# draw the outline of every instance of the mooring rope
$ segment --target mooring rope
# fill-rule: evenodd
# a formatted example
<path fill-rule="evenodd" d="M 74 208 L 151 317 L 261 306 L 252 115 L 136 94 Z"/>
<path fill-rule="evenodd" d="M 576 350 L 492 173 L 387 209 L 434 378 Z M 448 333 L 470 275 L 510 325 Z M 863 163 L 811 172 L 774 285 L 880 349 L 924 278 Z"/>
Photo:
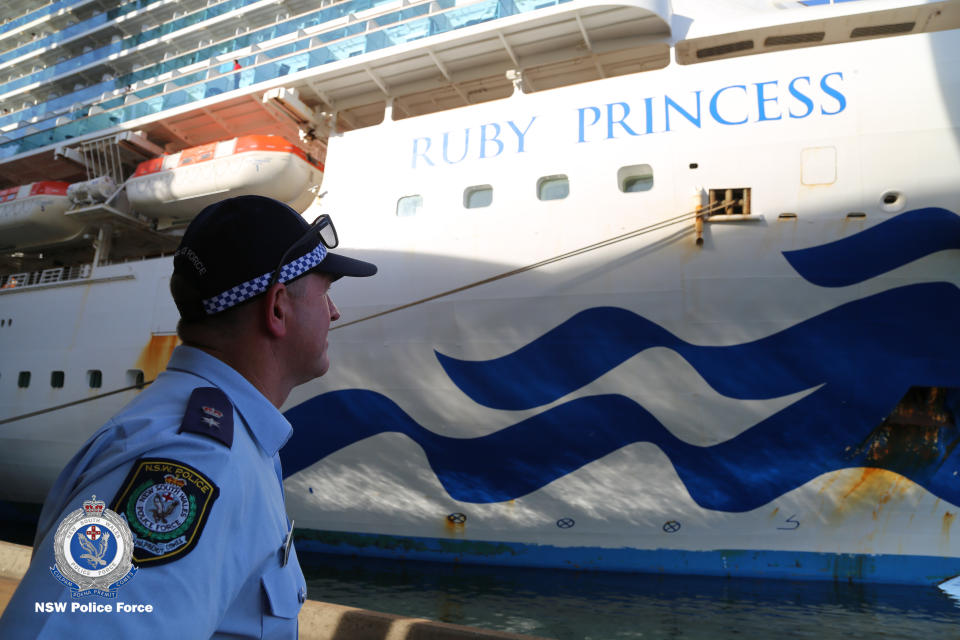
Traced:
<path fill-rule="evenodd" d="M 464 291 L 510 277 L 615 244 L 669 227 L 684 222 L 708 217 L 712 212 L 724 208 L 729 202 L 723 201 L 654 223 L 614 237 L 566 252 L 561 254 L 452 289 L 347 322 L 332 326 L 331 330 L 339 329 L 407 309 Z M 1 425 L 71 407 L 135 389 L 141 389 L 155 381 L 150 380 L 142 383 L 114 390 L 55 406 L 0 420 Z"/>
<path fill-rule="evenodd" d="M 142 383 L 102 393 L 85 398 L 24 414 L 0 420 L 0 425 L 59 410 L 99 399 L 134 389 L 141 389 L 155 381 L 151 380 Z"/>
<path fill-rule="evenodd" d="M 490 277 L 376 313 L 333 326 L 331 330 L 339 329 L 380 317 L 426 303 L 457 293 L 536 269 L 557 262 L 602 248 L 672 226 L 679 223 L 709 216 L 713 212 L 726 206 L 727 201 L 716 203 L 708 207 L 689 212 L 670 218 L 665 219 L 653 224 L 595 243 Z"/>

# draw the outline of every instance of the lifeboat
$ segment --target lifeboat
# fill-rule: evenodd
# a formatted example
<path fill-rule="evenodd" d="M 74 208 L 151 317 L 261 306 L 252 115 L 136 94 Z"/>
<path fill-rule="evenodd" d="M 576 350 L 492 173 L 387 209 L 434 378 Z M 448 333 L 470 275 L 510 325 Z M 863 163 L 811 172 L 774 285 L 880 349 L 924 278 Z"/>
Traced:
<path fill-rule="evenodd" d="M 190 219 L 207 205 L 227 197 L 251 194 L 268 196 L 284 202 L 301 213 L 310 205 L 315 195 L 311 190 L 319 186 L 323 173 L 323 164 L 311 162 L 302 150 L 281 137 L 269 135 L 250 135 L 189 148 L 176 153 L 162 156 L 141 163 L 126 184 L 127 195 L 132 206 L 138 213 L 157 219 L 160 226 Z"/>
<path fill-rule="evenodd" d="M 43 181 L 0 190 L 0 248 L 26 248 L 43 246 L 71 240 L 80 234 L 84 228 L 83 223 L 64 215 L 71 203 L 67 195 L 69 183 L 54 181 Z"/>

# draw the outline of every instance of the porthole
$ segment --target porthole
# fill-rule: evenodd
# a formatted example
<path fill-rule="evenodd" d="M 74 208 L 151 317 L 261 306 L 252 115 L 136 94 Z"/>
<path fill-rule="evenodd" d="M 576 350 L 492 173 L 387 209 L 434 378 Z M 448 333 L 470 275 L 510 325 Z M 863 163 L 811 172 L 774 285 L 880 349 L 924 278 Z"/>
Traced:
<path fill-rule="evenodd" d="M 642 192 L 651 190 L 653 186 L 653 171 L 651 166 L 647 164 L 641 164 L 622 167 L 618 170 L 618 185 L 622 193 L 629 193 Z"/>
<path fill-rule="evenodd" d="M 490 206 L 492 202 L 493 188 L 489 185 L 479 185 L 466 188 L 463 197 L 463 203 L 464 207 L 469 209 L 486 207 Z"/>
<path fill-rule="evenodd" d="M 411 195 L 402 197 L 397 202 L 396 216 L 400 217 L 411 217 L 417 215 L 423 206 L 423 199 L 421 195 Z"/>
<path fill-rule="evenodd" d="M 902 192 L 898 190 L 888 190 L 883 193 L 880 198 L 880 206 L 883 211 L 890 213 L 897 213 L 903 210 L 906 206 L 906 199 Z"/>
<path fill-rule="evenodd" d="M 132 370 L 127 370 L 126 377 L 128 386 L 134 386 L 139 389 L 143 388 L 145 382 L 144 373 L 142 370 L 130 369 Z"/>
<path fill-rule="evenodd" d="M 63 388 L 65 381 L 65 373 L 62 371 L 51 371 L 51 381 L 50 383 L 52 388 Z"/>
<path fill-rule="evenodd" d="M 20 371 L 18 377 L 18 388 L 28 388 L 30 384 L 31 372 L 27 371 Z"/>
<path fill-rule="evenodd" d="M 569 178 L 565 175 L 542 176 L 537 183 L 537 195 L 539 200 L 543 201 L 565 199 L 569 194 Z"/>
<path fill-rule="evenodd" d="M 92 389 L 101 388 L 102 384 L 102 372 L 99 370 L 87 370 L 88 387 Z"/>

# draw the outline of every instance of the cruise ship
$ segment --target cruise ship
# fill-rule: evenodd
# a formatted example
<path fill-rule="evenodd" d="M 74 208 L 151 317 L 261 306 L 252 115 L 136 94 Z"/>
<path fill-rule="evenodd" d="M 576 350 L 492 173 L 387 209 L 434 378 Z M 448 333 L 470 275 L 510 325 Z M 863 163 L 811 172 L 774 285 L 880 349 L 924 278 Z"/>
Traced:
<path fill-rule="evenodd" d="M 338 283 L 332 294 L 343 315 L 331 335 L 331 373 L 294 391 L 283 409 L 295 432 L 282 453 L 287 501 L 301 550 L 433 561 L 629 572 L 938 584 L 960 576 L 960 380 L 960 128 L 960 0 L 616 0 L 116 0 L 7 1 L 0 31 L 0 500 L 40 504 L 60 469 L 88 436 L 162 371 L 176 342 L 177 313 L 168 292 L 173 252 L 188 221 L 206 204 L 231 195 L 256 192 L 286 201 L 309 219 L 328 212 L 335 221 L 345 252 L 378 263 L 381 272 L 361 285 Z"/>

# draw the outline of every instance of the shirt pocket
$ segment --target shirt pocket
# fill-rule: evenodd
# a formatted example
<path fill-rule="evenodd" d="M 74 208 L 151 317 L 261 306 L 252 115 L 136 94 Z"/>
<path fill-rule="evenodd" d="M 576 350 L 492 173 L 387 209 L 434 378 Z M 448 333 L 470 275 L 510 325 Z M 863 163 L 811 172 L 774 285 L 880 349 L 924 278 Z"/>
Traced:
<path fill-rule="evenodd" d="M 266 613 L 279 618 L 290 619 L 296 619 L 306 595 L 304 579 L 297 563 L 290 562 L 285 566 L 275 566 L 266 571 L 261 578 L 261 582 L 266 598 L 267 609 Z"/>

